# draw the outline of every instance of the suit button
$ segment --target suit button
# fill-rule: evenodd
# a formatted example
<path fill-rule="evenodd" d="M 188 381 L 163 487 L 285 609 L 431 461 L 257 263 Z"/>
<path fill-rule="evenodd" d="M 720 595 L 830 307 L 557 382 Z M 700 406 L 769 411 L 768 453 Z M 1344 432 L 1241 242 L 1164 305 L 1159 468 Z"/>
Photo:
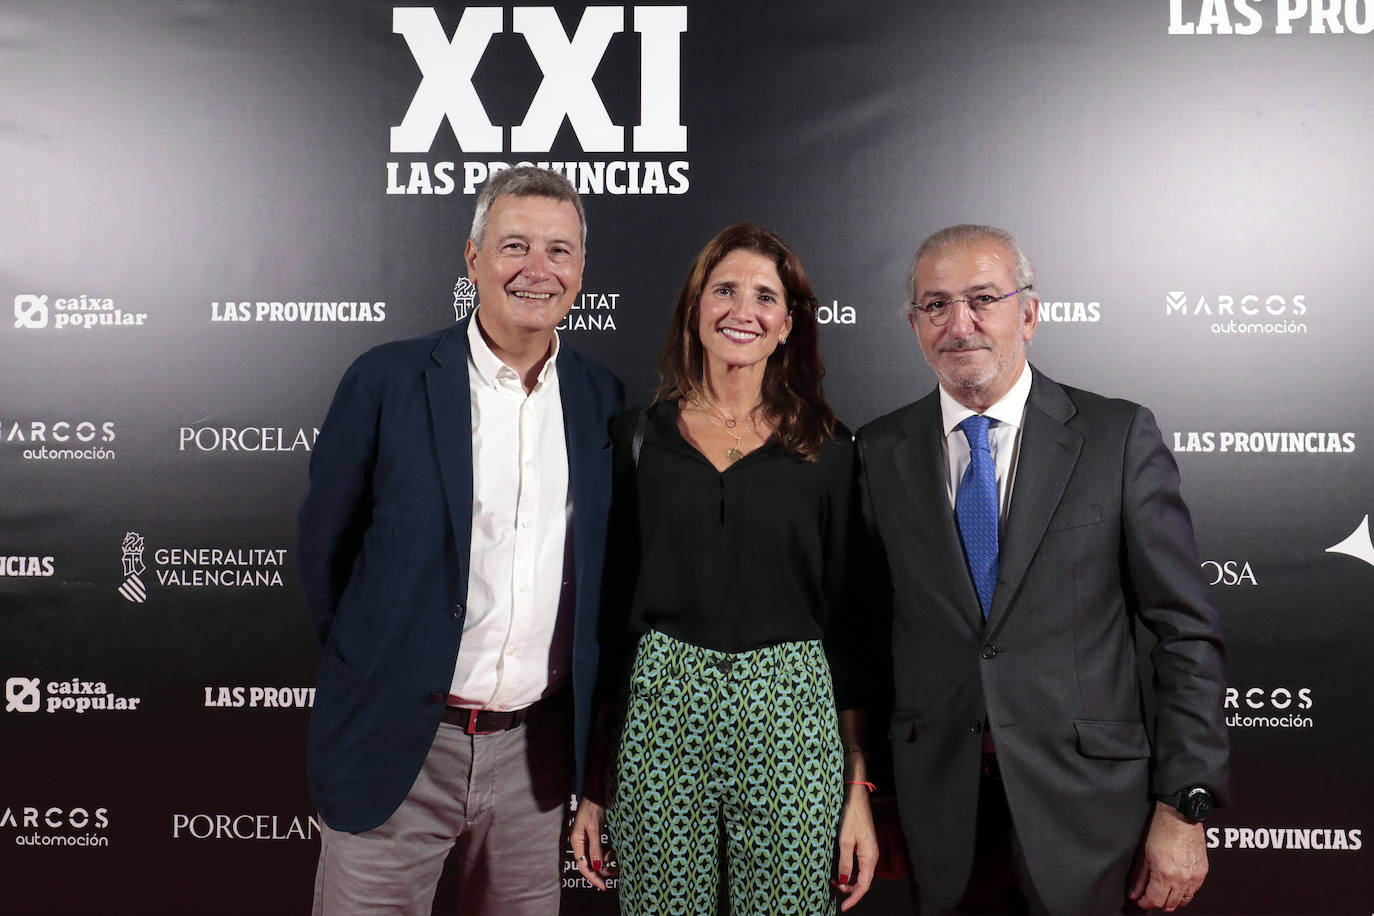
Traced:
<path fill-rule="evenodd" d="M 426 698 L 428 702 L 435 703 L 445 702 L 447 698 L 447 694 L 436 691 L 428 694 Z"/>
<path fill-rule="evenodd" d="M 464 608 L 462 603 L 454 604 L 450 615 L 455 619 L 459 619 L 464 613 Z"/>
<path fill-rule="evenodd" d="M 981 733 L 982 729 L 982 724 L 981 720 L 973 720 L 970 724 L 969 728 L 970 732 L 976 734 Z"/>
<path fill-rule="evenodd" d="M 985 659 L 991 659 L 997 656 L 999 649 L 994 645 L 989 644 L 984 646 L 981 652 L 982 657 Z"/>

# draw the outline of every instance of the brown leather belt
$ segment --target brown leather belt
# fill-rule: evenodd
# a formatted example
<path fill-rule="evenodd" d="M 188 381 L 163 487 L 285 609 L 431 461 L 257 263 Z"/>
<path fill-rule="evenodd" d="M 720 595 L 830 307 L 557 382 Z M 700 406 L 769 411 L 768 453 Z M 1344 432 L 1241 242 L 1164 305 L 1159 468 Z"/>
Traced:
<path fill-rule="evenodd" d="M 471 709 L 454 706 L 446 706 L 442 714 L 442 721 L 461 727 L 468 735 L 483 735 L 510 730 L 530 720 L 538 710 L 549 698 L 547 697 L 522 709 L 511 711 L 499 711 Z"/>

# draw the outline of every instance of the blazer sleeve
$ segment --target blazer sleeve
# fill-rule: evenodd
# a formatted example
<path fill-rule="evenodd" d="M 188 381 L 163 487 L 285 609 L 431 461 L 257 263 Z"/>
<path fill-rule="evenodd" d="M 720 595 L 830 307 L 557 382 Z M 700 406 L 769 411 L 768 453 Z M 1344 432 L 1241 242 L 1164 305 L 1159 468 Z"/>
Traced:
<path fill-rule="evenodd" d="M 632 631 L 631 611 L 638 582 L 640 551 L 637 462 L 632 453 L 636 422 L 648 408 L 625 410 L 610 421 L 610 428 L 613 447 L 612 482 L 598 632 L 601 645 L 597 692 L 605 700 L 618 700 L 626 682 L 638 634 Z"/>
<path fill-rule="evenodd" d="M 309 468 L 310 488 L 298 516 L 298 567 L 307 608 L 321 646 L 327 641 L 338 605 L 362 547 L 363 536 L 371 520 L 372 505 L 371 478 L 376 459 L 380 404 L 356 362 L 342 378 L 311 455 Z"/>
<path fill-rule="evenodd" d="M 885 670 L 886 659 L 871 633 L 874 571 L 870 546 L 866 543 L 856 454 L 851 434 L 841 427 L 823 460 L 830 462 L 828 496 L 823 519 L 823 587 L 826 599 L 824 646 L 831 670 L 837 709 L 870 709 L 884 693 L 884 684 L 873 672 Z"/>
<path fill-rule="evenodd" d="M 1190 514 L 1181 496 L 1179 472 L 1150 411 L 1138 406 L 1126 442 L 1122 503 L 1127 593 L 1137 615 L 1157 639 L 1151 654 L 1155 703 L 1152 793 L 1167 796 L 1194 785 L 1207 786 L 1219 804 L 1226 804 L 1229 791 L 1227 765 L 1229 742 L 1224 721 L 1224 646 L 1217 613 L 1211 604 L 1200 569 Z"/>

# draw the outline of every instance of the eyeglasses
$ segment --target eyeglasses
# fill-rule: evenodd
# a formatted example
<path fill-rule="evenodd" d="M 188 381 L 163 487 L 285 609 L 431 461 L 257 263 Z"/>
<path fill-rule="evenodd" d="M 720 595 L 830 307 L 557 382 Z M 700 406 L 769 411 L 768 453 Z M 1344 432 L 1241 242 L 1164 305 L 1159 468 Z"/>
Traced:
<path fill-rule="evenodd" d="M 936 299 L 923 303 L 912 303 L 913 317 L 918 313 L 924 316 L 929 324 L 936 327 L 944 325 L 953 313 L 955 305 L 962 302 L 966 305 L 972 318 L 980 320 L 987 316 L 1002 301 L 1032 288 L 1032 284 L 1028 284 L 1004 295 L 982 294 L 963 298 L 945 299 Z"/>

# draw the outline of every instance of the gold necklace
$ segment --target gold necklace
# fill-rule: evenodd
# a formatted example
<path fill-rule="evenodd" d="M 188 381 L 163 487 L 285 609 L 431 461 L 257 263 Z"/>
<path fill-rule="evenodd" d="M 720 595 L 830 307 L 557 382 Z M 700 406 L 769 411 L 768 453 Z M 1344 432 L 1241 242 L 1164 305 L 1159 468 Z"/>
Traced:
<path fill-rule="evenodd" d="M 727 449 L 725 456 L 728 462 L 732 464 L 741 460 L 744 455 L 740 448 L 742 444 L 743 434 L 737 434 L 733 431 L 738 421 L 732 417 L 726 417 L 723 413 L 716 411 L 720 418 L 718 423 L 712 411 L 708 410 L 703 400 L 693 399 L 690 404 L 702 412 L 711 424 L 736 440 L 735 445 Z M 750 431 L 757 435 L 754 415 L 752 412 L 745 418 L 749 424 Z"/>

